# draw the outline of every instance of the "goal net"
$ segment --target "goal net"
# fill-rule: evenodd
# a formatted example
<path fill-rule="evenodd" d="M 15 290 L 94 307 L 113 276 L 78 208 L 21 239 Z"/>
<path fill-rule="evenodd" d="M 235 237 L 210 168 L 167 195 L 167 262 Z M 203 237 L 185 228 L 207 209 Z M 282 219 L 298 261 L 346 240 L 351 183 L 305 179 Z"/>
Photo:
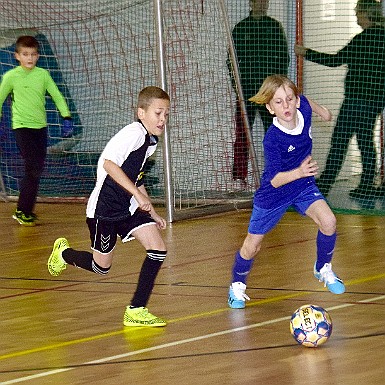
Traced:
<path fill-rule="evenodd" d="M 22 34 L 32 34 L 40 41 L 41 53 L 38 65 L 48 69 L 69 103 L 75 122 L 75 136 L 66 140 L 60 137 L 61 120 L 52 102 L 47 97 L 49 140 L 48 155 L 38 197 L 87 197 L 93 187 L 98 156 L 111 136 L 135 118 L 135 106 L 138 92 L 145 86 L 159 83 L 159 66 L 154 1 L 106 1 L 102 0 L 84 1 L 53 1 L 4 0 L 0 17 L 0 73 L 18 65 L 13 56 L 15 39 Z M 171 139 L 171 166 L 174 212 L 183 212 L 192 208 L 223 205 L 247 198 L 248 205 L 258 178 L 251 166 L 247 176 L 247 184 L 241 192 L 233 189 L 232 160 L 234 133 L 233 125 L 235 104 L 235 94 L 231 84 L 226 63 L 228 39 L 223 21 L 224 15 L 218 1 L 162 1 L 164 27 L 163 44 L 166 61 L 166 73 L 168 88 L 172 101 L 172 111 L 169 127 Z M 7 130 L 1 143 L 1 170 L 8 195 L 17 195 L 19 179 L 23 171 L 22 164 L 11 130 Z M 146 169 L 147 186 L 152 196 L 162 202 L 165 194 L 163 154 L 161 147 Z M 10 126 L 10 100 L 3 105 L 3 120 Z"/>
<path fill-rule="evenodd" d="M 168 129 L 170 140 L 170 163 L 165 165 L 162 143 L 146 168 L 146 185 L 155 202 L 163 202 L 167 191 L 172 195 L 172 210 L 176 219 L 188 216 L 251 205 L 252 194 L 258 184 L 263 164 L 262 142 L 264 131 L 262 112 L 247 113 L 247 106 L 241 106 L 247 96 L 245 86 L 239 83 L 242 73 L 239 50 L 235 50 L 235 63 L 231 56 L 232 32 L 237 24 L 250 15 L 249 2 L 225 0 L 161 0 L 163 26 L 162 47 L 157 46 L 155 0 L 79 0 L 75 1 L 53 0 L 3 0 L 0 18 L 0 75 L 17 65 L 14 56 L 14 43 L 19 35 L 32 34 L 40 41 L 39 66 L 47 68 L 67 100 L 75 123 L 75 135 L 69 139 L 60 138 L 61 119 L 51 101 L 47 96 L 49 143 L 47 160 L 39 191 L 40 199 L 87 198 L 94 185 L 97 159 L 110 137 L 135 118 L 135 106 L 138 92 L 147 85 L 160 85 L 160 67 L 158 50 L 163 48 L 167 89 L 173 102 Z M 323 21 L 319 6 L 304 0 L 304 43 L 312 48 L 330 50 L 343 45 L 350 33 L 353 21 L 346 27 L 340 15 L 350 15 L 355 5 L 351 2 L 338 2 L 335 22 Z M 343 89 L 343 67 L 332 70 L 305 61 L 303 68 L 304 93 L 329 107 L 337 115 Z M 360 161 L 353 138 L 344 168 L 330 194 L 330 202 L 338 208 L 358 210 L 362 209 L 347 193 L 355 187 L 360 170 Z M 267 14 L 279 21 L 286 36 L 289 59 L 286 72 L 293 80 L 297 80 L 297 61 L 293 51 L 296 38 L 297 5 L 281 0 L 270 0 Z M 0 147 L 1 172 L 7 196 L 17 196 L 23 167 L 11 130 L 3 131 Z M 315 156 L 323 169 L 335 121 L 325 123 L 314 119 Z M 376 138 L 377 153 L 376 174 L 378 184 L 381 171 L 381 130 L 378 123 Z M 10 128 L 10 99 L 3 104 L 3 123 Z M 234 171 L 235 163 L 243 157 L 243 172 L 240 179 Z M 165 185 L 164 178 L 166 166 L 171 173 L 171 186 Z M 322 39 L 319 39 L 318 27 L 322 29 Z"/>
<path fill-rule="evenodd" d="M 314 118 L 313 125 L 314 156 L 320 165 L 320 175 L 317 183 L 333 208 L 350 211 L 383 213 L 384 206 L 383 171 L 383 152 L 384 148 L 383 135 L 383 116 L 385 103 L 385 20 L 383 16 L 385 3 L 374 0 L 349 0 L 337 1 L 325 0 L 315 3 L 309 0 L 304 0 L 302 6 L 302 18 L 303 24 L 300 38 L 302 45 L 313 50 L 307 52 L 300 70 L 302 70 L 303 90 L 306 95 L 329 108 L 333 115 L 333 121 L 324 123 Z"/>
<path fill-rule="evenodd" d="M 34 35 L 40 43 L 40 55 L 38 66 L 48 69 L 59 88 L 66 97 L 75 125 L 74 137 L 63 140 L 60 135 L 61 120 L 51 100 L 47 98 L 47 110 L 49 137 L 48 154 L 45 170 L 41 181 L 39 193 L 39 197 L 87 197 L 94 184 L 97 159 L 109 138 L 121 128 L 134 119 L 134 110 L 137 94 L 141 88 L 156 81 L 156 55 L 154 51 L 153 5 L 151 1 L 25 1 L 6 0 L 2 4 L 2 12 L 0 16 L 0 71 L 3 73 L 17 64 L 14 58 L 14 43 L 19 35 Z M 18 182 L 23 171 L 20 157 L 11 131 L 7 130 L 1 143 L 1 168 L 8 195 L 18 195 Z M 10 100 L 3 105 L 3 120 L 10 128 Z"/>

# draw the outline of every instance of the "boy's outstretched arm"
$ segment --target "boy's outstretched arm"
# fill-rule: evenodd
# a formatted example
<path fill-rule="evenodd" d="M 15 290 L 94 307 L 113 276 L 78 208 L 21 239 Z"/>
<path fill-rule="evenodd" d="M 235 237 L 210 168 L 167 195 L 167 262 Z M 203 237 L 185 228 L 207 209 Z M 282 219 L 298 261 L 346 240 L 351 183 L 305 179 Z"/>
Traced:
<path fill-rule="evenodd" d="M 324 106 L 319 104 L 308 98 L 309 103 L 314 113 L 315 113 L 320 116 L 322 120 L 326 121 L 330 121 L 332 119 L 332 115 L 329 109 Z"/>

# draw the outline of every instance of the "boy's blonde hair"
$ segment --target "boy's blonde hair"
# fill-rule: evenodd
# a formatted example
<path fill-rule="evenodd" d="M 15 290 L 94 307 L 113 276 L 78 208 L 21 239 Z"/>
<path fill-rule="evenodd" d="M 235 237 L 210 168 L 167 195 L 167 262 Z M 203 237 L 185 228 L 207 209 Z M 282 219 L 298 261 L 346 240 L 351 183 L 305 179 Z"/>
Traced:
<path fill-rule="evenodd" d="M 153 99 L 162 99 L 170 101 L 170 98 L 168 94 L 162 89 L 158 87 L 154 86 L 148 86 L 141 90 L 138 97 L 138 108 L 142 108 L 142 109 L 146 110 L 147 108 L 151 103 Z"/>
<path fill-rule="evenodd" d="M 272 99 L 274 95 L 278 88 L 282 87 L 287 87 L 292 89 L 296 97 L 300 95 L 297 86 L 287 77 L 283 75 L 272 75 L 265 78 L 265 79 L 258 92 L 258 93 L 249 99 L 248 100 L 254 103 L 261 105 L 265 105 L 269 103 Z"/>

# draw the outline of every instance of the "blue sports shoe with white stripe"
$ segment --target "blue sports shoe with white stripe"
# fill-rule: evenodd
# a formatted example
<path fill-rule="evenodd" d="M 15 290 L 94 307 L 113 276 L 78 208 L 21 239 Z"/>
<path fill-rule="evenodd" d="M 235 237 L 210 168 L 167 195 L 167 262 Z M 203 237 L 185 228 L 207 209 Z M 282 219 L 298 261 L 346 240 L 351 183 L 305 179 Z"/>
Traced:
<path fill-rule="evenodd" d="M 324 286 L 333 294 L 341 294 L 345 292 L 345 287 L 343 281 L 335 275 L 336 274 L 332 271 L 332 267 L 331 263 L 325 263 L 323 267 L 318 272 L 316 269 L 316 263 L 314 266 L 314 274 L 315 278 L 319 280 L 319 282 L 324 282 Z"/>
<path fill-rule="evenodd" d="M 235 282 L 230 285 L 228 297 L 228 304 L 230 308 L 239 309 L 245 308 L 245 300 L 250 300 L 250 298 L 245 294 L 246 286 L 244 283 L 240 282 Z"/>

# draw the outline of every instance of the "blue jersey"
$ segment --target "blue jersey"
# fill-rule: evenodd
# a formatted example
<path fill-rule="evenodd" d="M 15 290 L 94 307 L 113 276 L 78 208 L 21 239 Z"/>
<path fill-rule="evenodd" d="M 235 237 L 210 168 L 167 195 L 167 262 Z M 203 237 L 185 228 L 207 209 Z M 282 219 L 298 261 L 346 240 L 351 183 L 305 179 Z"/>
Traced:
<path fill-rule="evenodd" d="M 272 186 L 271 181 L 279 172 L 287 172 L 299 167 L 306 157 L 311 155 L 312 149 L 311 121 L 312 113 L 311 107 L 305 96 L 300 95 L 300 106 L 297 111 L 299 123 L 295 129 L 289 130 L 279 124 L 277 118 L 273 118 L 273 123 L 269 128 L 265 135 L 263 142 L 265 165 L 264 171 L 261 180 L 261 184 L 254 196 L 254 204 L 259 207 L 269 209 L 292 202 L 305 188 L 312 184 L 315 184 L 315 178 L 311 177 L 301 178 L 276 188 Z"/>

